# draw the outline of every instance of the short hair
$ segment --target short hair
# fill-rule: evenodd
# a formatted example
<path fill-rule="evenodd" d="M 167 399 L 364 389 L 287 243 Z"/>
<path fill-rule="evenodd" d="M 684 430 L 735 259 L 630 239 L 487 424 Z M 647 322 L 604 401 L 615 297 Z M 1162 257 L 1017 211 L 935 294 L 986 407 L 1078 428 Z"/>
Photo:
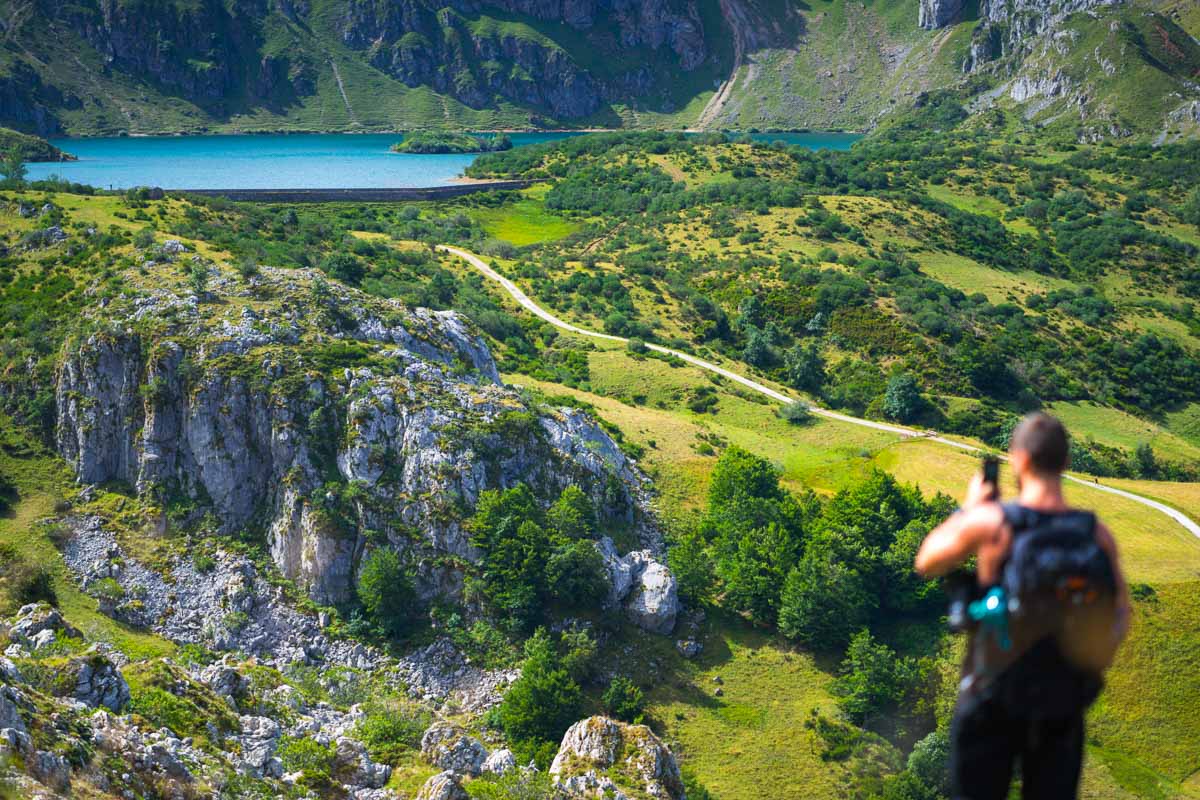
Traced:
<path fill-rule="evenodd" d="M 1070 446 L 1068 433 L 1064 425 L 1054 417 L 1042 412 L 1034 412 L 1024 417 L 1014 430 L 1011 439 L 1010 452 L 1021 451 L 1027 453 L 1032 465 L 1036 471 L 1048 474 L 1063 473 L 1069 465 Z"/>

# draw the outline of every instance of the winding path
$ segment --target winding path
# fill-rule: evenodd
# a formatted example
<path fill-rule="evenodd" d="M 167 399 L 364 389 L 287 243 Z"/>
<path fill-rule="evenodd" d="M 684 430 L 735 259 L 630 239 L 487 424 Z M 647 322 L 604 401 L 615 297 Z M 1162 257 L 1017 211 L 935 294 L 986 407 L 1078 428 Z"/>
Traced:
<path fill-rule="evenodd" d="M 438 245 L 438 249 L 462 258 L 488 278 L 502 286 L 519 305 L 557 328 L 588 337 L 620 343 L 628 342 L 627 338 L 581 328 L 561 319 L 538 305 L 516 284 L 496 271 L 477 255 L 463 249 L 447 245 Z M 814 415 L 895 434 L 907 438 L 919 437 L 968 452 L 983 453 L 984 449 L 963 442 L 897 425 L 858 418 L 811 405 L 810 410 Z M 718 365 L 691 355 L 655 344 L 647 343 L 649 349 L 678 358 L 700 368 L 717 374 L 781 403 L 792 403 L 796 399 Z M 1066 475 L 1065 479 L 1088 488 L 1123 497 L 1158 511 L 1170 517 L 1200 539 L 1200 525 L 1180 511 L 1158 501 L 1121 489 Z"/>

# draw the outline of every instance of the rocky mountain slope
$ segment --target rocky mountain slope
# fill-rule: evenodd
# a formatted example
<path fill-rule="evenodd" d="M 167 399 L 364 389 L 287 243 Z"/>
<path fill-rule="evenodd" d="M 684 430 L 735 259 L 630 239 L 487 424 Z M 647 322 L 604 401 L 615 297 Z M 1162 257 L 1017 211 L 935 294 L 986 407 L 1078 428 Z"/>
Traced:
<path fill-rule="evenodd" d="M 1080 125 L 1086 137 L 1146 134 L 1190 135 L 1196 124 L 1200 62 L 1195 13 L 1172 0 L 984 0 L 977 6 L 956 0 L 893 0 L 887 3 L 823 0 L 804 5 L 784 0 L 671 0 L 536 2 L 525 0 L 459 0 L 446 6 L 426 0 L 293 0 L 148 4 L 124 0 L 95 0 L 69 4 L 51 0 L 11 0 L 0 7 L 0 123 L 39 134 L 288 129 L 317 130 L 554 126 L 868 129 L 929 90 L 952 88 L 976 99 L 976 112 L 998 104 L 1012 106 L 1033 122 Z"/>
<path fill-rule="evenodd" d="M 504 386 L 482 334 L 465 318 L 374 297 L 307 270 L 232 266 L 209 242 L 98 231 L 94 220 L 114 199 L 87 199 L 69 212 L 54 202 L 33 205 L 6 197 L 2 205 L 7 270 L 54 262 L 62 279 L 80 281 L 82 304 L 44 355 L 54 369 L 4 377 L 3 405 L 26 424 L 31 400 L 47 396 L 53 455 L 36 455 L 51 476 L 61 463 L 70 485 L 47 478 L 9 480 L 40 450 L 4 415 L 0 495 L 23 510 L 38 492 L 56 491 L 59 499 L 0 546 L 0 604 L 22 603 L 0 627 L 0 747 L 18 767 L 9 776 L 26 797 L 80 791 L 88 796 L 219 797 L 319 796 L 360 798 L 464 796 L 461 784 L 502 778 L 551 785 L 573 775 L 519 769 L 499 730 L 482 722 L 523 672 L 479 587 L 494 555 L 473 534 L 472 519 L 485 493 L 517 487 L 545 506 L 571 486 L 594 517 L 595 534 L 576 544 L 603 584 L 594 608 L 564 604 L 538 616 L 592 646 L 624 625 L 668 636 L 682 611 L 648 499 L 648 484 L 634 462 L 589 414 Z M 389 580 L 414 584 L 390 615 L 411 638 L 389 636 L 362 618 L 365 566 L 384 552 L 402 566 Z M 467 763 L 438 749 L 447 729 L 481 757 Z M 629 749 L 648 747 L 647 763 L 665 769 L 670 752 L 642 735 Z M 98 251 L 111 259 L 98 277 L 70 261 Z M 491 630 L 485 648 L 470 637 Z"/>

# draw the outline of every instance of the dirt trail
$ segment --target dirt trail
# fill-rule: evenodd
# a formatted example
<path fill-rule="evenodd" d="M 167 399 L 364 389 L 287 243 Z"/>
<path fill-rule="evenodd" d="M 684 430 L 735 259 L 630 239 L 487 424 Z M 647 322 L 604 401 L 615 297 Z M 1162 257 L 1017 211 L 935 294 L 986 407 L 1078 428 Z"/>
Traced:
<path fill-rule="evenodd" d="M 517 285 L 494 270 L 480 257 L 463 249 L 447 245 L 438 245 L 438 249 L 462 258 L 488 278 L 502 286 L 519 305 L 554 326 L 567 331 L 592 338 L 621 343 L 629 342 L 626 338 L 582 328 L 565 321 L 539 306 Z M 895 434 L 905 438 L 919 437 L 967 452 L 982 453 L 982 448 L 927 432 L 892 424 L 858 418 L 815 406 L 809 406 L 810 413 L 827 418 Z M 798 398 L 792 397 L 718 365 L 685 353 L 647 342 L 648 349 L 676 357 L 693 365 L 724 377 L 783 404 L 797 402 Z M 1091 489 L 1123 497 L 1165 514 L 1177 522 L 1196 537 L 1200 538 L 1200 525 L 1183 513 L 1165 504 L 1128 491 L 1067 475 L 1064 479 Z"/>

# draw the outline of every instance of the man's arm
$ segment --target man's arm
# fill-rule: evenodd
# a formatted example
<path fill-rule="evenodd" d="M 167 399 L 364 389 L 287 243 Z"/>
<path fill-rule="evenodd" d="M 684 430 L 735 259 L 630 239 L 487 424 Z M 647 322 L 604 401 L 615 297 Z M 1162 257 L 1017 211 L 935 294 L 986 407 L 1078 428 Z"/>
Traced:
<path fill-rule="evenodd" d="M 1116 601 L 1117 620 L 1116 625 L 1116 633 L 1119 640 L 1123 640 L 1129 628 L 1131 612 L 1131 601 L 1128 586 L 1120 563 L 1118 549 L 1114 537 L 1109 529 L 1102 523 L 1097 520 L 1096 535 L 1097 542 L 1109 557 L 1113 569 L 1117 592 Z"/>
<path fill-rule="evenodd" d="M 958 511 L 927 535 L 917 555 L 914 565 L 916 572 L 927 578 L 941 577 L 965 562 L 987 543 L 993 540 L 1004 524 L 1003 512 L 996 503 L 985 503 Z"/>
<path fill-rule="evenodd" d="M 944 575 L 963 563 L 987 544 L 995 540 L 996 536 L 1004 527 L 1004 515 L 999 505 L 992 500 L 994 487 L 984 482 L 981 474 L 976 474 L 969 485 L 966 499 L 961 510 L 952 515 L 925 538 L 915 560 L 914 569 L 925 578 L 932 578 Z"/>

